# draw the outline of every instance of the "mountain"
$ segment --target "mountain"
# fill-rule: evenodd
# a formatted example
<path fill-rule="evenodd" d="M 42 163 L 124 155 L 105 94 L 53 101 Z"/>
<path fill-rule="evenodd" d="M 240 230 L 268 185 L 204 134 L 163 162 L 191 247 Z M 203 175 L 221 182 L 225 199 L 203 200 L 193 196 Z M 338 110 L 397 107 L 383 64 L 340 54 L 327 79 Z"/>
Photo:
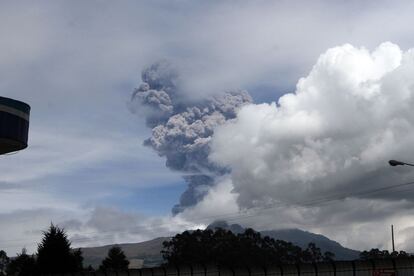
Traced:
<path fill-rule="evenodd" d="M 240 234 L 244 232 L 245 230 L 245 228 L 244 228 L 238 224 L 233 224 L 229 225 L 226 221 L 216 221 L 208 225 L 206 229 L 213 230 L 214 230 L 217 228 L 221 228 L 232 232 L 235 234 Z"/>
<path fill-rule="evenodd" d="M 166 237 L 160 237 L 155 239 L 143 242 L 138 243 L 134 243 L 116 244 L 118 246 L 120 246 L 129 260 L 134 259 L 139 259 L 144 261 L 144 266 L 150 267 L 157 266 L 163 261 L 161 253 L 160 253 L 163 247 L 162 243 L 170 239 Z M 98 268 L 102 261 L 107 255 L 109 249 L 116 245 L 114 244 L 110 245 L 95 247 L 91 247 L 81 248 L 82 254 L 84 258 L 83 264 L 85 268 L 90 265 L 96 268 Z"/>
<path fill-rule="evenodd" d="M 298 229 L 282 229 L 278 230 L 259 231 L 262 236 L 268 236 L 277 240 L 282 240 L 290 242 L 294 244 L 303 248 L 306 248 L 310 242 L 317 244 L 315 245 L 320 248 L 322 252 L 329 251 L 335 254 L 335 260 L 353 260 L 359 258 L 360 252 L 352 249 L 346 248 L 337 242 L 330 239 L 322 235 L 309 232 Z M 229 225 L 226 221 L 216 221 L 209 225 L 207 229 L 221 228 L 232 231 L 234 233 L 240 233 L 244 232 L 245 228 L 241 227 L 240 225 L 236 224 Z"/>
<path fill-rule="evenodd" d="M 308 244 L 312 242 L 316 244 L 317 247 L 321 248 L 322 252 L 329 251 L 335 254 L 335 260 L 352 260 L 358 258 L 360 252 L 352 249 L 346 248 L 337 242 L 330 239 L 322 235 L 309 232 L 298 229 L 283 229 L 281 230 L 275 230 L 261 231 L 262 236 L 268 236 L 273 238 L 290 242 L 303 248 L 306 248 Z M 157 266 L 162 263 L 163 260 L 160 252 L 163 248 L 162 243 L 171 238 L 165 237 L 162 237 L 139 243 L 132 243 L 118 244 L 123 250 L 128 259 L 138 259 L 143 260 L 144 267 L 150 267 Z M 93 267 L 97 268 L 106 256 L 110 248 L 115 245 L 105 245 L 107 246 L 85 248 L 81 248 L 84 259 L 84 266 L 92 265 Z M 233 224 L 229 225 L 226 221 L 216 221 L 209 225 L 206 229 L 222 228 L 231 231 L 236 234 L 244 232 L 245 228 L 237 224 Z"/>
<path fill-rule="evenodd" d="M 358 259 L 360 252 L 356 250 L 351 249 L 344 247 L 339 243 L 319 234 L 316 234 L 298 229 L 284 229 L 282 230 L 261 231 L 262 236 L 268 236 L 275 239 L 288 241 L 303 248 L 306 248 L 310 242 L 314 243 L 320 248 L 322 252 L 329 251 L 335 254 L 335 260 L 351 260 Z"/>

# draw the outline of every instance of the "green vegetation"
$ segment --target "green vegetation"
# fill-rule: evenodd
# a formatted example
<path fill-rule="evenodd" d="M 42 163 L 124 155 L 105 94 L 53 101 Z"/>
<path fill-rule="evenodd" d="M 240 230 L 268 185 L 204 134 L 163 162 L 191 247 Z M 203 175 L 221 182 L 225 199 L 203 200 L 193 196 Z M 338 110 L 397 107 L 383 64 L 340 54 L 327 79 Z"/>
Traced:
<path fill-rule="evenodd" d="M 6 270 L 7 275 L 16 275 L 20 276 L 46 274 L 63 273 L 68 273 L 77 272 L 82 270 L 82 255 L 80 250 L 74 250 L 71 248 L 71 244 L 64 230 L 52 224 L 47 231 L 43 232 L 43 238 L 41 242 L 38 246 L 36 255 L 28 255 L 24 247 L 19 255 L 11 261 L 7 261 L 7 255 L 2 258 L 2 254 L 0 250 L 0 269 L 2 269 L 2 265 L 7 262 L 7 266 Z"/>
<path fill-rule="evenodd" d="M 14 258 L 10 259 L 4 251 L 0 249 L 0 276 L 8 275 L 27 276 L 53 274 L 72 273 L 86 271 L 95 271 L 90 265 L 84 269 L 82 264 L 83 260 L 81 249 L 75 250 L 73 249 L 66 233 L 64 229 L 51 224 L 48 230 L 43 232 L 43 237 L 37 248 L 37 254 L 29 255 L 24 247 L 21 253 Z M 103 261 L 100 269 L 106 271 L 123 271 L 128 269 L 129 262 L 120 247 L 112 247 L 109 251 L 107 256 Z"/>
<path fill-rule="evenodd" d="M 7 266 L 8 265 L 10 260 L 9 259 L 5 251 L 1 250 L 0 251 L 0 274 L 1 276 L 5 275 L 5 271 Z"/>
<path fill-rule="evenodd" d="M 381 259 L 398 258 L 404 258 L 413 257 L 413 255 L 411 255 L 404 251 L 395 251 L 390 253 L 388 250 L 379 250 L 378 248 L 374 248 L 369 251 L 364 251 L 360 253 L 360 259 L 363 260 Z"/>
<path fill-rule="evenodd" d="M 116 246 L 114 246 L 109 250 L 108 255 L 102 262 L 102 263 L 99 269 L 105 271 L 123 271 L 128 270 L 129 261 L 127 259 L 124 253 L 120 247 Z"/>
<path fill-rule="evenodd" d="M 170 241 L 164 242 L 164 249 L 162 252 L 164 258 L 168 264 L 177 265 L 192 263 L 214 263 L 220 265 L 243 266 L 261 266 L 279 263 L 317 262 L 334 258 L 334 254 L 330 252 L 323 253 L 311 242 L 305 250 L 291 243 L 279 240 L 275 240 L 267 236 L 263 237 L 252 229 L 248 229 L 242 234 L 235 234 L 229 231 L 218 228 L 215 230 L 206 230 L 186 231 L 173 237 Z"/>
<path fill-rule="evenodd" d="M 7 275 L 27 276 L 36 274 L 38 271 L 36 265 L 36 261 L 35 256 L 31 255 L 28 255 L 25 248 L 23 248 L 21 253 L 17 255 L 17 257 L 10 262 L 7 267 L 6 271 Z"/>
<path fill-rule="evenodd" d="M 163 243 L 164 248 L 161 253 L 167 265 L 206 264 L 213 264 L 236 267 L 257 266 L 268 266 L 274 264 L 285 264 L 310 263 L 333 260 L 335 256 L 331 251 L 323 252 L 313 243 L 309 243 L 305 249 L 288 242 L 264 236 L 252 229 L 246 229 L 243 233 L 237 234 L 221 228 L 213 230 L 186 231 Z M 9 275 L 23 276 L 70 273 L 95 270 L 91 267 L 84 269 L 82 265 L 83 259 L 81 251 L 72 249 L 71 244 L 64 229 L 51 225 L 48 230 L 43 233 L 43 237 L 37 248 L 37 253 L 33 255 L 28 255 L 25 248 L 14 258 L 9 258 L 5 252 L 0 249 L 0 276 Z M 128 270 L 129 262 L 120 246 L 114 246 L 108 252 L 107 256 L 100 265 L 99 270 L 106 272 L 123 271 Z M 390 253 L 386 250 L 372 249 L 368 251 L 363 251 L 360 255 L 361 260 L 401 258 L 414 257 L 403 251 Z"/>
<path fill-rule="evenodd" d="M 48 231 L 44 232 L 43 238 L 41 242 L 38 246 L 37 255 L 37 267 L 39 272 L 43 274 L 48 274 L 64 272 L 74 272 L 81 271 L 83 258 L 80 250 L 73 251 L 71 248 L 71 244 L 67 237 L 67 235 L 64 230 L 57 227 L 52 224 Z"/>

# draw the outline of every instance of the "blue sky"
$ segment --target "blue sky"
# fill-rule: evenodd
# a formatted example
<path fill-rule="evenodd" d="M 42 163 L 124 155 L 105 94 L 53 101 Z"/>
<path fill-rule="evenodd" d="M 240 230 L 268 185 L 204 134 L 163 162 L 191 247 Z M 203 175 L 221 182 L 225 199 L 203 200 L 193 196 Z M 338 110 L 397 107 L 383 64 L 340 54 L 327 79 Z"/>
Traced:
<path fill-rule="evenodd" d="M 373 2 L 347 1 L 178 1 L 41 1 L 1 2 L 0 7 L 0 95 L 28 102 L 32 106 L 29 148 L 17 154 L 0 157 L 0 248 L 13 255 L 26 245 L 32 253 L 43 229 L 52 221 L 65 226 L 71 236 L 86 236 L 90 238 L 87 242 L 74 244 L 80 246 L 104 244 L 110 242 L 139 241 L 201 225 L 190 218 L 171 218 L 171 209 L 186 188 L 179 173 L 165 168 L 165 159 L 141 143 L 152 134 L 142 119 L 131 113 L 127 106 L 133 91 L 141 82 L 140 71 L 155 61 L 166 58 L 178 68 L 184 81 L 184 90 L 188 97 L 203 97 L 233 89 L 247 89 L 257 103 L 276 101 L 285 93 L 295 91 L 297 82 L 311 71 L 319 56 L 329 48 L 349 43 L 372 50 L 385 40 L 395 43 L 404 51 L 414 46 L 414 31 L 412 21 L 413 4 L 405 1 L 377 1 Z M 95 224 L 98 215 L 107 220 L 106 225 L 118 223 L 126 228 L 119 232 L 114 231 L 111 238 L 92 237 L 84 233 L 104 231 L 102 224 Z M 146 229 L 140 233 L 127 233 L 128 221 L 136 227 L 144 221 Z M 119 221 L 112 221 L 113 217 L 102 216 L 102 210 L 119 214 Z M 336 238 L 350 246 L 359 245 L 338 234 Z M 150 225 L 178 224 L 155 231 Z M 324 231 L 313 226 L 312 230 L 334 235 L 334 230 Z"/>

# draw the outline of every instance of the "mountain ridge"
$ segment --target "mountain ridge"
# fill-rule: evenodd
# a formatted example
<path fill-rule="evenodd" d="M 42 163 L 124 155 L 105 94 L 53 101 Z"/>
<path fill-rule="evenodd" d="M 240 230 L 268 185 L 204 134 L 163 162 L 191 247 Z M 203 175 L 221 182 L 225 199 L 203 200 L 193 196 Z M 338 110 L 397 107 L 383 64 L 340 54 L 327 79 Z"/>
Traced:
<path fill-rule="evenodd" d="M 163 248 L 163 242 L 171 239 L 171 237 L 159 237 L 154 239 L 137 243 L 129 243 L 113 244 L 95 247 L 87 247 L 81 248 L 83 254 L 85 266 L 91 265 L 97 268 L 106 256 L 109 249 L 116 245 L 121 247 L 128 259 L 138 259 L 143 260 L 144 267 L 152 267 L 160 265 L 163 261 L 161 251 Z M 258 231 L 263 236 L 268 236 L 272 238 L 287 241 L 304 248 L 311 242 L 315 243 L 317 247 L 321 248 L 322 252 L 329 251 L 335 254 L 335 260 L 353 260 L 359 257 L 359 251 L 344 247 L 339 243 L 323 235 L 313 233 L 299 229 L 281 229 L 277 230 L 270 230 Z M 237 224 L 233 224 L 229 225 L 226 221 L 216 221 L 206 227 L 206 229 L 222 228 L 231 231 L 236 234 L 242 233 L 247 229 Z"/>
<path fill-rule="evenodd" d="M 268 230 L 258 231 L 263 236 L 268 236 L 274 239 L 287 241 L 299 246 L 304 249 L 308 246 L 311 242 L 316 244 L 316 246 L 320 248 L 322 252 L 329 251 L 335 254 L 335 259 L 340 260 L 349 260 L 358 259 L 360 252 L 356 250 L 351 249 L 344 247 L 336 241 L 330 239 L 323 235 L 310 232 L 295 228 L 285 229 Z M 209 225 L 206 229 L 222 228 L 231 231 L 236 234 L 244 232 L 245 228 L 242 227 L 238 224 L 233 224 L 229 225 L 226 221 L 216 221 Z"/>

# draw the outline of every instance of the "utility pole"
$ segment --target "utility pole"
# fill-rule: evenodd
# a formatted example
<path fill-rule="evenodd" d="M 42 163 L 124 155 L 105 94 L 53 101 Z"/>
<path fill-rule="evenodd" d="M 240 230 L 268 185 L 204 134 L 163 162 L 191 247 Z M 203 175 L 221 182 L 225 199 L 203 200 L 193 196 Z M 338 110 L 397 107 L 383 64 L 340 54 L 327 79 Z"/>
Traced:
<path fill-rule="evenodd" d="M 395 252 L 395 248 L 394 237 L 394 229 L 393 225 L 391 225 L 391 229 L 392 239 L 392 252 Z"/>

